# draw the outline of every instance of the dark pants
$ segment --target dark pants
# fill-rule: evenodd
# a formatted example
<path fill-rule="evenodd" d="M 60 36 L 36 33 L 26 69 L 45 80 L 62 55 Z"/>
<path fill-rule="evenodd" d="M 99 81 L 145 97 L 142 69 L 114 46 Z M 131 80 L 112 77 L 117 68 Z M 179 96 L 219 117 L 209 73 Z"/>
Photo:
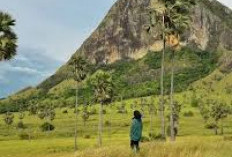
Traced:
<path fill-rule="evenodd" d="M 132 139 L 130 143 L 131 149 L 138 151 L 139 151 L 139 141 L 134 141 Z"/>

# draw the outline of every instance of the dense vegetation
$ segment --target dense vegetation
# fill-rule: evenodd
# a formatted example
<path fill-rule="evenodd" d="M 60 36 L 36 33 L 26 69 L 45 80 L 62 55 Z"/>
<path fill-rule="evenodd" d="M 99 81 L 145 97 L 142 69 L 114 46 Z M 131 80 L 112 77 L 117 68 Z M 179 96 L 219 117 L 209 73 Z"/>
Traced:
<path fill-rule="evenodd" d="M 98 67 L 98 70 L 102 69 L 111 73 L 115 88 L 114 94 L 116 95 L 114 99 L 126 99 L 136 97 L 140 97 L 159 94 L 160 82 L 160 66 L 161 52 L 149 52 L 145 57 L 139 60 L 129 60 L 119 61 L 115 63 Z M 178 92 L 185 91 L 190 84 L 206 76 L 215 70 L 219 56 L 216 52 L 194 51 L 188 48 L 184 48 L 175 54 L 175 91 Z M 24 91 L 23 95 L 16 96 L 6 100 L 2 101 L 2 105 L 0 105 L 0 112 L 3 113 L 7 111 L 18 111 L 20 107 L 26 109 L 30 104 L 34 103 L 47 104 L 47 105 L 52 104 L 56 106 L 73 106 L 75 103 L 75 81 L 69 80 L 65 80 L 53 88 L 49 91 L 40 88 L 34 89 L 29 88 L 26 92 Z M 89 78 L 92 76 L 91 72 L 88 78 L 79 85 L 78 94 L 79 92 L 79 103 L 92 103 L 93 99 L 93 88 L 89 82 Z M 168 94 L 170 85 L 170 64 L 171 52 L 167 50 L 165 60 L 166 64 L 164 82 L 165 93 Z"/>

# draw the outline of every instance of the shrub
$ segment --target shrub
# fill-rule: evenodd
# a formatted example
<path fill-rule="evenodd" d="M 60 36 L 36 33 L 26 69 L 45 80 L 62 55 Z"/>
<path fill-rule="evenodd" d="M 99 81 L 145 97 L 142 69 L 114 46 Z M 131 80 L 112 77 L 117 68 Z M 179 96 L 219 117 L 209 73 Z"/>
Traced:
<path fill-rule="evenodd" d="M 20 140 L 27 140 L 35 138 L 34 137 L 27 133 L 23 133 L 25 132 L 21 133 L 17 136 L 19 136 Z"/>
<path fill-rule="evenodd" d="M 86 134 L 86 136 L 85 134 L 83 138 L 88 139 L 92 138 L 91 137 L 90 135 Z"/>
<path fill-rule="evenodd" d="M 25 129 L 26 127 L 22 121 L 21 121 L 17 123 L 17 129 Z"/>
<path fill-rule="evenodd" d="M 105 126 L 110 126 L 111 124 L 111 122 L 107 120 L 106 122 L 105 120 Z"/>
<path fill-rule="evenodd" d="M 104 114 L 106 114 L 107 113 L 105 109 L 103 109 L 102 112 Z"/>
<path fill-rule="evenodd" d="M 205 124 L 205 128 L 208 129 L 213 129 L 217 127 L 217 125 L 213 122 L 208 122 Z"/>
<path fill-rule="evenodd" d="M 183 115 L 185 117 L 193 117 L 194 115 L 193 111 L 186 111 L 188 112 L 184 112 Z"/>
<path fill-rule="evenodd" d="M 151 141 L 156 140 L 160 141 L 164 141 L 167 139 L 161 135 L 163 134 L 159 134 L 149 133 L 149 137 Z"/>
<path fill-rule="evenodd" d="M 44 119 L 46 115 L 45 114 L 45 113 L 40 111 L 38 112 L 38 116 L 40 119 Z"/>
<path fill-rule="evenodd" d="M 68 110 L 66 109 L 65 109 L 61 112 L 64 114 L 68 114 Z"/>
<path fill-rule="evenodd" d="M 194 107 L 198 107 L 199 105 L 199 100 L 197 98 L 193 97 L 191 101 L 191 106 Z"/>
<path fill-rule="evenodd" d="M 54 130 L 55 129 L 54 125 L 53 125 L 48 122 L 44 122 L 46 123 L 43 123 L 40 127 L 43 132 L 50 131 Z"/>
<path fill-rule="evenodd" d="M 232 87 L 230 86 L 228 87 L 226 87 L 226 93 L 228 94 L 232 94 Z"/>
<path fill-rule="evenodd" d="M 149 137 L 145 136 L 142 136 L 141 138 L 141 142 L 146 142 L 150 141 Z"/>
<path fill-rule="evenodd" d="M 214 78 L 212 78 L 216 81 L 221 81 L 223 78 L 223 76 L 219 75 L 214 75 Z"/>
<path fill-rule="evenodd" d="M 79 109 L 75 110 L 77 109 L 74 109 L 74 113 L 76 113 L 76 110 L 78 114 L 80 111 Z"/>
<path fill-rule="evenodd" d="M 89 113 L 91 115 L 97 114 L 97 112 L 96 108 L 92 108 Z"/>

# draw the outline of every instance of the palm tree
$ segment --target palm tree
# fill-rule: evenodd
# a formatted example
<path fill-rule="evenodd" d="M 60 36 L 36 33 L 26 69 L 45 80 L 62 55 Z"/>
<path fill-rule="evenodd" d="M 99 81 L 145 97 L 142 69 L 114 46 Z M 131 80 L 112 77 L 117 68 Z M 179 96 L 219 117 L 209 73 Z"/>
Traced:
<path fill-rule="evenodd" d="M 172 0 L 174 1 L 170 1 L 166 2 L 167 14 L 169 29 L 168 36 L 166 36 L 167 43 L 168 43 L 172 50 L 171 65 L 172 69 L 171 70 L 171 80 L 170 99 L 170 107 L 171 111 L 170 118 L 171 140 L 171 141 L 175 141 L 174 122 L 174 96 L 173 98 L 174 90 L 174 67 L 175 69 L 174 61 L 174 57 L 175 53 L 174 52 L 179 50 L 181 48 L 180 43 L 180 35 L 184 33 L 189 27 L 191 19 L 190 12 L 191 7 L 195 4 L 193 0 Z"/>
<path fill-rule="evenodd" d="M 102 144 L 102 140 L 103 122 L 103 105 L 111 102 L 111 101 L 113 97 L 113 83 L 112 78 L 110 74 L 101 70 L 99 70 L 93 75 L 90 82 L 94 89 L 95 100 L 100 104 L 99 118 L 98 135 L 98 143 L 100 147 Z"/>
<path fill-rule="evenodd" d="M 16 49 L 17 47 L 16 43 L 17 41 L 17 37 L 15 33 L 13 32 L 12 27 L 13 26 L 15 25 L 15 21 L 10 15 L 6 13 L 0 12 L 0 61 L 7 60 L 11 59 L 16 53 Z"/>
<path fill-rule="evenodd" d="M 78 58 L 73 58 L 71 62 L 72 65 L 74 65 L 74 75 L 76 76 L 74 76 L 76 83 L 76 91 L 75 96 L 76 94 L 75 105 L 75 116 L 76 114 L 75 119 L 75 139 L 74 143 L 75 147 L 75 152 L 77 149 L 77 124 L 78 114 L 77 110 L 78 106 L 78 86 L 79 82 L 83 81 L 86 77 L 88 72 L 88 65 L 87 61 L 84 57 L 80 56 L 76 57 Z"/>
<path fill-rule="evenodd" d="M 152 34 L 152 29 L 158 25 L 156 24 L 161 25 L 162 29 L 162 34 L 163 46 L 161 63 L 160 82 L 160 110 L 161 128 L 161 134 L 164 139 L 165 137 L 165 118 L 164 109 L 165 111 L 164 102 L 164 75 L 165 63 L 164 65 L 165 60 L 166 42 L 166 33 L 165 33 L 167 28 L 166 21 L 165 22 L 166 13 L 165 0 L 161 0 L 162 5 L 154 7 L 155 8 L 149 8 L 150 23 L 148 27 L 147 32 L 150 34 Z"/>
<path fill-rule="evenodd" d="M 172 59 L 172 72 L 171 81 L 171 101 L 170 105 L 172 110 L 173 108 L 173 104 L 174 82 L 174 52 L 176 49 L 177 51 L 180 46 L 179 44 L 180 36 L 188 27 L 189 29 L 189 21 L 191 21 L 190 12 L 190 8 L 195 4 L 195 0 L 159 0 L 160 4 L 161 5 L 157 5 L 153 8 L 149 8 L 150 14 L 150 19 L 154 19 L 154 15 L 156 17 L 162 17 L 162 19 L 158 19 L 158 24 L 160 24 L 162 20 L 162 30 L 163 46 L 161 65 L 160 87 L 160 105 L 161 127 L 161 133 L 164 138 L 165 138 L 165 126 L 164 105 L 164 60 L 167 43 L 173 48 Z M 171 128 L 171 132 L 173 131 L 172 139 L 174 139 L 173 137 L 174 133 L 173 118 L 173 114 L 171 114 L 170 121 Z M 150 25 L 147 30 L 148 30 L 148 34 L 152 32 L 152 27 L 156 27 L 155 26 L 152 20 L 150 20 Z"/>

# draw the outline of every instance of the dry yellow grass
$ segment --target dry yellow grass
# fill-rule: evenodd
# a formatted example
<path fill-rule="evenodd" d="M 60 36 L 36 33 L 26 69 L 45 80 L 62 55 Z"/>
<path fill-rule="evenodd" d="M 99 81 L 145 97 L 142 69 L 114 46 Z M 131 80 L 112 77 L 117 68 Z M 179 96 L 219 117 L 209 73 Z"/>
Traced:
<path fill-rule="evenodd" d="M 121 146 L 106 147 L 92 150 L 91 149 L 76 153 L 75 157 L 232 157 L 232 153 L 230 151 L 232 144 L 232 142 L 228 142 L 224 141 L 221 139 L 215 139 L 207 138 L 198 140 L 197 136 L 196 138 L 192 138 L 185 140 L 181 140 L 173 143 L 169 142 L 164 143 L 162 142 L 155 142 L 142 144 L 140 153 L 136 154 L 133 153 L 129 148 L 129 147 L 125 145 Z"/>

